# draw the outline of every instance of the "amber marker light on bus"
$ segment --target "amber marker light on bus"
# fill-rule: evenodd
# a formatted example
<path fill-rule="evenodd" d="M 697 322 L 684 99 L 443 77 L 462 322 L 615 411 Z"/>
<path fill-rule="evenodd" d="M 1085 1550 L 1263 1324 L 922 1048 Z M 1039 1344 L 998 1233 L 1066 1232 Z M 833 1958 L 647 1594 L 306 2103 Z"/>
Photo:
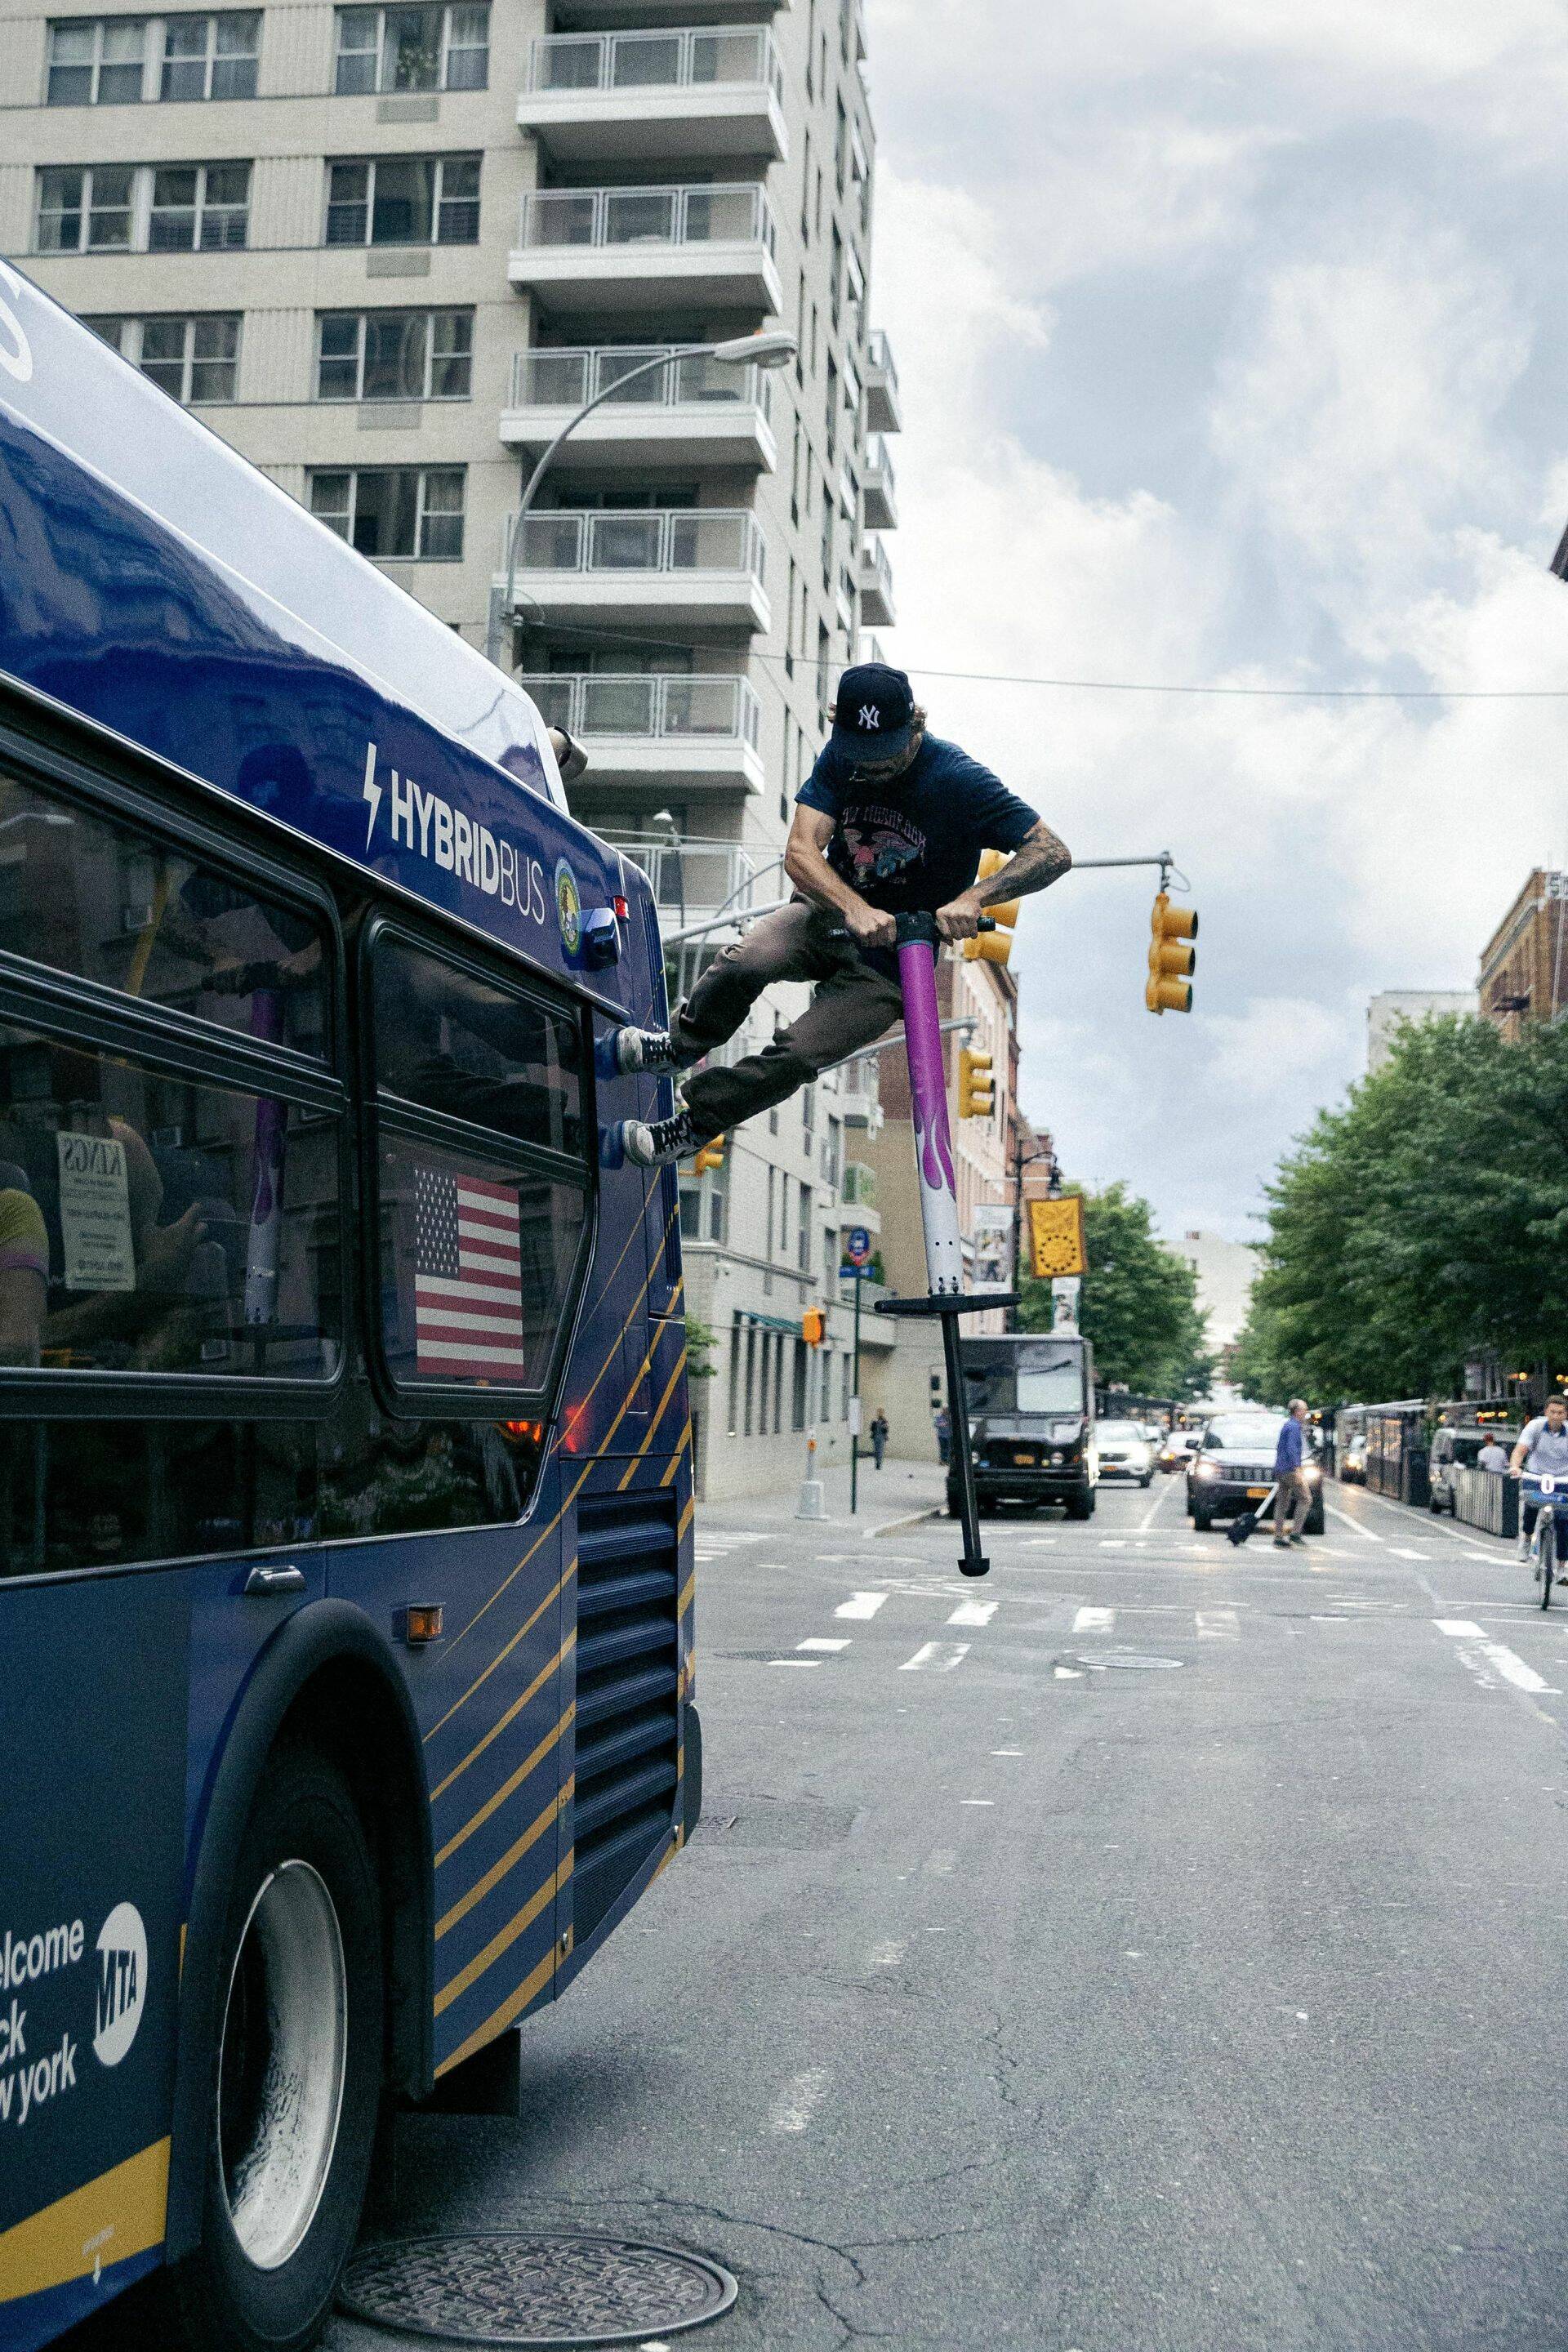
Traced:
<path fill-rule="evenodd" d="M 429 1644 L 441 1640 L 443 1630 L 443 1605 L 438 1603 L 408 1604 L 404 1613 L 404 1641 L 411 1647 Z"/>

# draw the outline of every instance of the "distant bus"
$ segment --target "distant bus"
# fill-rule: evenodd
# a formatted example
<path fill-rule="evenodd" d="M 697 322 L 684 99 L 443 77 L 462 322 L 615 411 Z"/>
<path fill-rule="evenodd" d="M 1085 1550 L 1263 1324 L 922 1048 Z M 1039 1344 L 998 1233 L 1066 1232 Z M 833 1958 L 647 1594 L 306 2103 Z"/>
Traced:
<path fill-rule="evenodd" d="M 666 1018 L 658 922 L 643 877 L 570 818 L 539 714 L 494 668 L 13 270 L 0 268 L 0 2344 L 26 2352 L 149 2272 L 167 2271 L 171 2343 L 302 2345 L 321 2324 L 356 2231 L 382 2099 L 487 2106 L 502 2096 L 520 2021 L 567 1987 L 691 1831 L 700 1801 L 700 1732 L 692 1699 L 692 1490 L 674 1173 L 601 1165 L 600 1133 L 668 1108 L 654 1081 L 609 1075 L 598 1047 L 618 1024 Z"/>
<path fill-rule="evenodd" d="M 977 1501 L 983 1511 L 1005 1502 L 1063 1504 L 1070 1518 L 1086 1519 L 1094 1513 L 1098 1476 L 1093 1349 L 1082 1336 L 1022 1334 L 963 1339 L 961 1351 L 969 1411 Z M 958 1515 L 957 1491 L 950 1477 L 947 1498 L 949 1516 Z"/>

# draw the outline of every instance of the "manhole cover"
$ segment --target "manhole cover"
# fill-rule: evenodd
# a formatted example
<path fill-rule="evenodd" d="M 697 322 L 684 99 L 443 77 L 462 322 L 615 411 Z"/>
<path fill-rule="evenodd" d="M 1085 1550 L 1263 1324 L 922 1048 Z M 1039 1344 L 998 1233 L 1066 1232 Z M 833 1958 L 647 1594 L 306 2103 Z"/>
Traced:
<path fill-rule="evenodd" d="M 339 2294 L 344 2312 L 380 2326 L 454 2343 L 500 2347 L 570 2347 L 635 2343 L 691 2328 L 725 2312 L 737 2297 L 737 2281 L 721 2266 L 700 2256 L 668 2247 L 571 2232 L 489 2232 L 406 2240 L 370 2247 L 351 2262 Z"/>
<path fill-rule="evenodd" d="M 1080 1652 L 1073 1654 L 1077 1664 L 1092 1669 L 1118 1669 L 1152 1671 L 1177 1669 L 1185 1664 L 1183 1659 L 1154 1654 L 1126 1652 Z"/>

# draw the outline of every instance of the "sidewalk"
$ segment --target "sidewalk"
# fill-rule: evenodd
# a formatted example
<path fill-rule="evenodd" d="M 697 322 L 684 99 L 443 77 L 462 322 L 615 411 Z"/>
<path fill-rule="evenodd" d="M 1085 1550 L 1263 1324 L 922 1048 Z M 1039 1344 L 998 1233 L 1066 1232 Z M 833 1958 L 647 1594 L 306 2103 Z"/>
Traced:
<path fill-rule="evenodd" d="M 699 1534 L 797 1524 L 870 1538 L 915 1517 L 945 1511 L 945 1474 L 938 1465 L 898 1460 L 889 1456 L 879 1474 L 868 1454 L 859 1465 L 858 1515 L 849 1516 L 850 1476 L 848 1465 L 828 1467 L 822 1474 L 826 1517 L 814 1522 L 795 1520 L 800 1484 L 775 1489 L 758 1498 L 699 1504 L 696 1522 Z"/>

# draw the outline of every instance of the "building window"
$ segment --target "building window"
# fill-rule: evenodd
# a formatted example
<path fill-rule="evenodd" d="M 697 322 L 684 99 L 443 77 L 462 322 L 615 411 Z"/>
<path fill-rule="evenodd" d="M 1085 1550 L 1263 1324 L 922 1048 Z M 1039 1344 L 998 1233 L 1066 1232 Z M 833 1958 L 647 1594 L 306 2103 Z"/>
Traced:
<path fill-rule="evenodd" d="M 484 89 L 488 85 L 489 9 L 487 5 L 456 5 L 446 6 L 350 7 L 338 10 L 335 90 L 338 95 L 449 89 Z"/>
<path fill-rule="evenodd" d="M 321 401 L 413 401 L 468 399 L 471 389 L 473 313 L 471 310 L 330 312 L 319 315 L 317 398 Z"/>
<path fill-rule="evenodd" d="M 175 400 L 186 405 L 227 403 L 236 400 L 241 324 L 241 314 L 201 314 L 183 317 L 88 317 L 83 321 Z"/>
<path fill-rule="evenodd" d="M 438 157 L 393 157 L 329 162 L 325 240 L 327 246 L 475 244 L 479 233 L 479 158 L 477 154 Z"/>
<path fill-rule="evenodd" d="M 363 554 L 376 560 L 460 561 L 463 553 L 465 468 L 405 468 L 318 469 L 310 476 L 310 510 Z"/>
<path fill-rule="evenodd" d="M 168 167 L 111 166 L 50 168 L 38 172 L 36 249 L 43 253 L 118 249 L 150 252 L 237 249 L 247 245 L 250 164 L 245 163 Z"/>
<path fill-rule="evenodd" d="M 812 1218 L 813 1194 L 811 1187 L 803 1181 L 800 1186 L 797 1263 L 802 1272 L 810 1274 L 812 1268 Z"/>
<path fill-rule="evenodd" d="M 153 17 L 66 20 L 50 24 L 47 100 L 51 105 L 139 102 L 147 98 L 172 101 L 253 98 L 256 94 L 261 18 L 259 10 Z"/>

